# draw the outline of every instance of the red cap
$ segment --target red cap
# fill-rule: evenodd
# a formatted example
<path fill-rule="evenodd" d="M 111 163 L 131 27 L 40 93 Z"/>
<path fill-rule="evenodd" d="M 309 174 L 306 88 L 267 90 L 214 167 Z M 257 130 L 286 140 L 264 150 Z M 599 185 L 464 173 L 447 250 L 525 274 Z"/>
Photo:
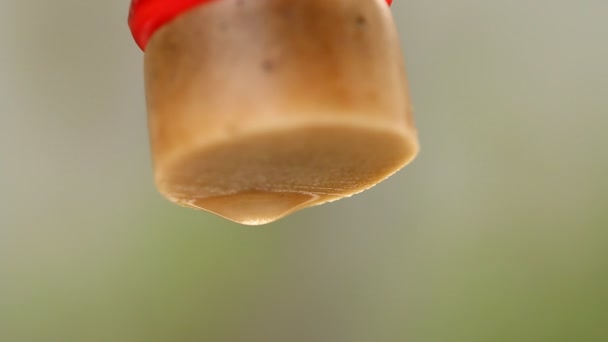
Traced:
<path fill-rule="evenodd" d="M 129 26 L 137 44 L 144 51 L 148 42 L 155 31 L 179 15 L 199 5 L 214 1 L 216 0 L 132 0 L 129 16 Z M 393 0 L 386 0 L 390 6 Z"/>

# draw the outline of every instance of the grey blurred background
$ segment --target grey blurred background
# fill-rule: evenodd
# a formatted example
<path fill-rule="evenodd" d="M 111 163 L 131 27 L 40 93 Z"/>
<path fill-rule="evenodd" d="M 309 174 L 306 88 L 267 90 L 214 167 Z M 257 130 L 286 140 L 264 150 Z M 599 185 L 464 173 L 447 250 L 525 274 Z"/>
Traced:
<path fill-rule="evenodd" d="M 72 0 L 36 1 L 0 0 L 0 342 L 132 341 L 608 341 L 608 0 L 523 0 L 501 1 L 464 0 L 396 1 L 393 10 L 402 37 L 423 151 L 414 163 L 376 188 L 350 199 L 300 212 L 274 224 L 255 228 L 236 225 L 211 215 L 180 208 L 162 199 L 153 187 L 143 94 L 142 57 L 126 27 L 128 0 L 94 1 Z"/>

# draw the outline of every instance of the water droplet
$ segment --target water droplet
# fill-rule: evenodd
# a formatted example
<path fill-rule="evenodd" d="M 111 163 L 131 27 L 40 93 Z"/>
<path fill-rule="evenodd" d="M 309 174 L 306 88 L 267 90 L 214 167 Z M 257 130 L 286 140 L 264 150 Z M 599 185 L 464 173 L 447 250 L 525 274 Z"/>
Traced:
<path fill-rule="evenodd" d="M 300 193 L 272 192 L 265 192 L 257 191 L 255 192 L 247 192 L 215 197 L 191 200 L 186 205 L 192 207 L 208 211 L 238 223 L 249 225 L 260 225 L 269 223 L 277 220 L 295 211 L 315 204 L 320 197 L 315 195 Z"/>

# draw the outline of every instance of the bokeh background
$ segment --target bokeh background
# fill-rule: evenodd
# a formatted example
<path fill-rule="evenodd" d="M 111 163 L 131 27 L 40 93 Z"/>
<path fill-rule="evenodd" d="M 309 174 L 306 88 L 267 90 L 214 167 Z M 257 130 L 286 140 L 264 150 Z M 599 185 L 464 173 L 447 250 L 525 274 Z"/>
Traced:
<path fill-rule="evenodd" d="M 127 0 L 93 1 L 72 0 L 36 1 L 0 0 L 0 342 L 187 341 L 594 341 L 608 340 L 608 0 L 532 0 L 490 1 L 477 0 L 395 1 L 393 8 L 405 51 L 422 148 L 419 158 L 403 171 L 368 192 L 346 200 L 300 212 L 272 225 L 253 228 L 237 225 L 208 214 L 177 207 L 162 199 L 153 186 L 143 94 L 142 57 L 126 27 Z"/>

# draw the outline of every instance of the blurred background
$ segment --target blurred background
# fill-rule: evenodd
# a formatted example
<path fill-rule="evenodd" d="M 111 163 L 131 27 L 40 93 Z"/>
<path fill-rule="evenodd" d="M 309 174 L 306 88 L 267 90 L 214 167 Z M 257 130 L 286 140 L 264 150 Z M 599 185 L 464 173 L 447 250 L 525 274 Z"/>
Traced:
<path fill-rule="evenodd" d="M 423 153 L 414 163 L 379 186 L 353 198 L 306 210 L 271 225 L 251 228 L 237 225 L 209 214 L 180 208 L 161 198 L 153 186 L 143 94 L 142 55 L 132 40 L 126 24 L 128 0 L 94 1 L 70 0 L 38 1 L 1 0 L 0 5 L 0 342 L 186 341 L 608 341 L 608 0 L 542 0 L 484 1 L 480 0 L 396 1 L 393 8 L 406 56 Z"/>

